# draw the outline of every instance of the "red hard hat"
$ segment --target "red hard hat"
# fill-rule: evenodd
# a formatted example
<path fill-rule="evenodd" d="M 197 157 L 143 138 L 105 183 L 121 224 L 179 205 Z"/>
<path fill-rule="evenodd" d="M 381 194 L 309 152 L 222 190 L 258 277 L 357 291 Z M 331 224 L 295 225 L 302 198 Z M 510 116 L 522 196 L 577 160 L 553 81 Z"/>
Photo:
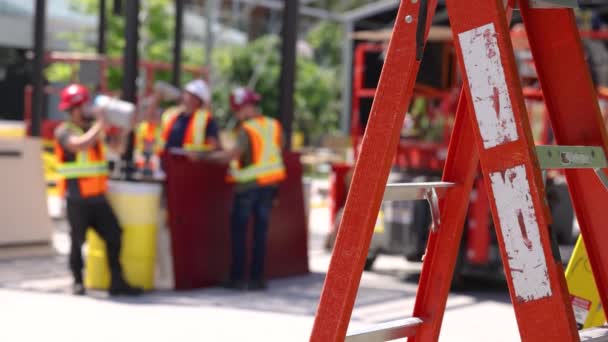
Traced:
<path fill-rule="evenodd" d="M 75 106 L 81 105 L 89 101 L 90 97 L 89 91 L 85 86 L 78 84 L 72 84 L 65 88 L 61 92 L 60 97 L 59 110 L 67 110 Z"/>
<path fill-rule="evenodd" d="M 244 106 L 250 104 L 257 104 L 261 100 L 261 96 L 252 90 L 251 89 L 239 87 L 235 89 L 231 92 L 230 99 L 230 103 L 231 109 L 235 112 L 239 110 Z"/>

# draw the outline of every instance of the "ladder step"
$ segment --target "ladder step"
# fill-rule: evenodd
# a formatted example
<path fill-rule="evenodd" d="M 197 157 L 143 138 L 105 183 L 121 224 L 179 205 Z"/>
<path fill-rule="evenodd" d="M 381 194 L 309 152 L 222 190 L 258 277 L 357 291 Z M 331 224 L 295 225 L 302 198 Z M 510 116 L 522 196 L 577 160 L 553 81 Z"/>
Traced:
<path fill-rule="evenodd" d="M 595 169 L 608 167 L 608 162 L 602 148 L 594 146 L 560 146 L 545 145 L 541 146 L 537 146 L 536 149 L 540 165 L 542 169 L 591 168 Z"/>
<path fill-rule="evenodd" d="M 369 328 L 358 330 L 348 335 L 345 340 L 347 342 L 379 342 L 388 341 L 396 339 L 414 336 L 417 329 L 423 322 L 420 318 L 413 317 L 411 318 L 382 323 Z"/>
<path fill-rule="evenodd" d="M 579 333 L 581 341 L 596 342 L 608 342 L 608 326 L 601 326 L 603 327 L 592 328 L 583 330 Z"/>
<path fill-rule="evenodd" d="M 530 8 L 579 8 L 578 0 L 530 0 Z"/>
<path fill-rule="evenodd" d="M 395 201 L 412 200 L 427 199 L 427 194 L 434 189 L 437 194 L 438 198 L 442 198 L 447 190 L 455 185 L 454 183 L 446 182 L 428 182 L 424 183 L 388 183 L 383 198 L 384 201 Z"/>

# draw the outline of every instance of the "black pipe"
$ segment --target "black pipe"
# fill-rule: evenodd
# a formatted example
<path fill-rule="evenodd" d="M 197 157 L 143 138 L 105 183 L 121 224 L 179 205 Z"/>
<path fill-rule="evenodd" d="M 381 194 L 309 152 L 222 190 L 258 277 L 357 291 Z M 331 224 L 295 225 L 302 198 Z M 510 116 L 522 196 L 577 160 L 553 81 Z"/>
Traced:
<path fill-rule="evenodd" d="M 123 56 L 123 67 L 124 73 L 122 87 L 122 99 L 132 103 L 136 103 L 137 97 L 137 92 L 136 81 L 138 74 L 138 34 L 139 24 L 138 17 L 140 5 L 140 0 L 130 0 L 126 2 L 126 27 L 125 29 L 126 43 Z M 125 167 L 124 172 L 127 179 L 132 179 L 132 175 L 134 171 L 133 162 L 134 136 L 134 132 L 130 131 L 127 143 L 127 148 L 122 158 L 125 163 Z"/>
<path fill-rule="evenodd" d="M 287 140 L 285 145 L 288 150 L 291 149 L 291 144 L 292 126 L 294 114 L 294 97 L 296 70 L 296 53 L 297 31 L 297 23 L 299 7 L 299 0 L 286 0 L 283 13 L 282 30 L 282 52 L 280 82 L 280 97 L 279 102 L 280 120 L 284 130 Z"/>
<path fill-rule="evenodd" d="M 98 39 L 97 50 L 98 54 L 106 54 L 106 41 L 105 36 L 107 23 L 106 6 L 106 0 L 99 0 L 99 12 L 98 35 Z"/>
<path fill-rule="evenodd" d="M 122 0 L 114 0 L 113 5 L 113 14 L 117 16 L 121 16 L 123 13 L 123 4 Z"/>
<path fill-rule="evenodd" d="M 181 79 L 181 69 L 182 47 L 183 24 L 184 0 L 175 0 L 175 30 L 173 50 L 173 67 L 172 82 L 175 87 L 180 87 Z"/>
<path fill-rule="evenodd" d="M 43 74 L 44 70 L 45 48 L 45 32 L 46 10 L 46 0 L 36 0 L 35 7 L 34 30 L 34 59 L 33 82 L 34 86 L 33 93 L 33 107 L 31 121 L 31 135 L 36 137 L 40 136 L 41 130 L 41 122 L 44 115 L 44 78 Z"/>

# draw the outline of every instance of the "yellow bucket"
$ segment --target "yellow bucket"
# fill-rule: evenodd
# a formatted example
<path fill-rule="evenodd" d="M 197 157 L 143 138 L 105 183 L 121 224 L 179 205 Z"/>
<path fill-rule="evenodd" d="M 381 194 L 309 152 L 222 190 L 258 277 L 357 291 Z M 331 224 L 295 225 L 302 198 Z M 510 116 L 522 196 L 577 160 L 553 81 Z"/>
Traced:
<path fill-rule="evenodd" d="M 154 277 L 158 215 L 162 188 L 160 184 L 111 181 L 109 185 L 108 198 L 123 229 L 121 259 L 125 278 L 130 284 L 151 290 L 154 286 Z M 110 275 L 107 263 L 105 242 L 90 228 L 87 234 L 87 250 L 85 284 L 87 288 L 106 289 L 110 286 Z"/>

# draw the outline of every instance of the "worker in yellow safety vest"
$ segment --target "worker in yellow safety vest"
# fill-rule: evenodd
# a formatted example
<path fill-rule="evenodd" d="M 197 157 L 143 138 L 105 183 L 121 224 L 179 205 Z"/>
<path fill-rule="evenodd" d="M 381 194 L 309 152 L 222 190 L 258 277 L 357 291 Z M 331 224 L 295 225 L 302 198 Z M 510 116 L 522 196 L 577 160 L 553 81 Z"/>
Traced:
<path fill-rule="evenodd" d="M 116 217 L 106 198 L 108 169 L 105 157 L 105 147 L 102 140 L 103 131 L 109 126 L 103 110 L 92 110 L 87 107 L 90 97 L 89 91 L 82 85 L 72 84 L 61 91 L 59 109 L 69 112 L 69 119 L 57 127 L 55 134 L 55 149 L 58 165 L 58 173 L 60 177 L 58 184 L 59 191 L 67 200 L 67 216 L 70 227 L 71 244 L 69 262 L 74 281 L 73 290 L 74 295 L 85 295 L 82 272 L 83 264 L 81 249 L 85 239 L 85 233 L 89 227 L 93 228 L 105 242 L 107 249 L 107 257 L 111 275 L 110 295 L 139 295 L 143 290 L 130 286 L 124 279 L 119 257 L 120 255 L 122 230 Z M 124 139 L 116 139 L 107 146 L 119 152 L 124 148 Z"/>
<path fill-rule="evenodd" d="M 144 115 L 144 120 L 140 122 L 135 131 L 134 153 L 135 163 L 137 168 L 142 171 L 144 175 L 150 175 L 160 167 L 159 162 L 164 146 L 162 137 L 161 116 L 156 106 L 149 105 L 145 108 Z M 150 100 L 155 102 L 155 99 Z"/>
<path fill-rule="evenodd" d="M 228 181 L 235 183 L 235 194 L 231 216 L 232 261 L 230 277 L 224 285 L 228 288 L 242 290 L 262 290 L 267 287 L 264 275 L 265 248 L 270 214 L 279 184 L 287 177 L 281 153 L 282 141 L 282 128 L 277 120 L 262 115 L 257 107 L 261 97 L 253 91 L 245 88 L 237 88 L 230 95 L 230 105 L 239 122 L 237 129 L 237 144 L 232 150 L 209 153 L 207 158 L 218 161 L 230 162 Z M 250 216 L 254 217 L 253 247 L 249 281 L 246 281 L 244 273 L 246 254 L 246 232 Z"/>
<path fill-rule="evenodd" d="M 190 82 L 184 87 L 181 98 L 181 105 L 172 107 L 164 111 L 162 118 L 161 140 L 165 151 L 170 151 L 176 149 L 184 151 L 192 159 L 197 159 L 200 153 L 216 149 L 219 145 L 219 129 L 208 108 L 211 98 L 210 91 L 206 83 L 202 80 L 195 80 Z"/>

